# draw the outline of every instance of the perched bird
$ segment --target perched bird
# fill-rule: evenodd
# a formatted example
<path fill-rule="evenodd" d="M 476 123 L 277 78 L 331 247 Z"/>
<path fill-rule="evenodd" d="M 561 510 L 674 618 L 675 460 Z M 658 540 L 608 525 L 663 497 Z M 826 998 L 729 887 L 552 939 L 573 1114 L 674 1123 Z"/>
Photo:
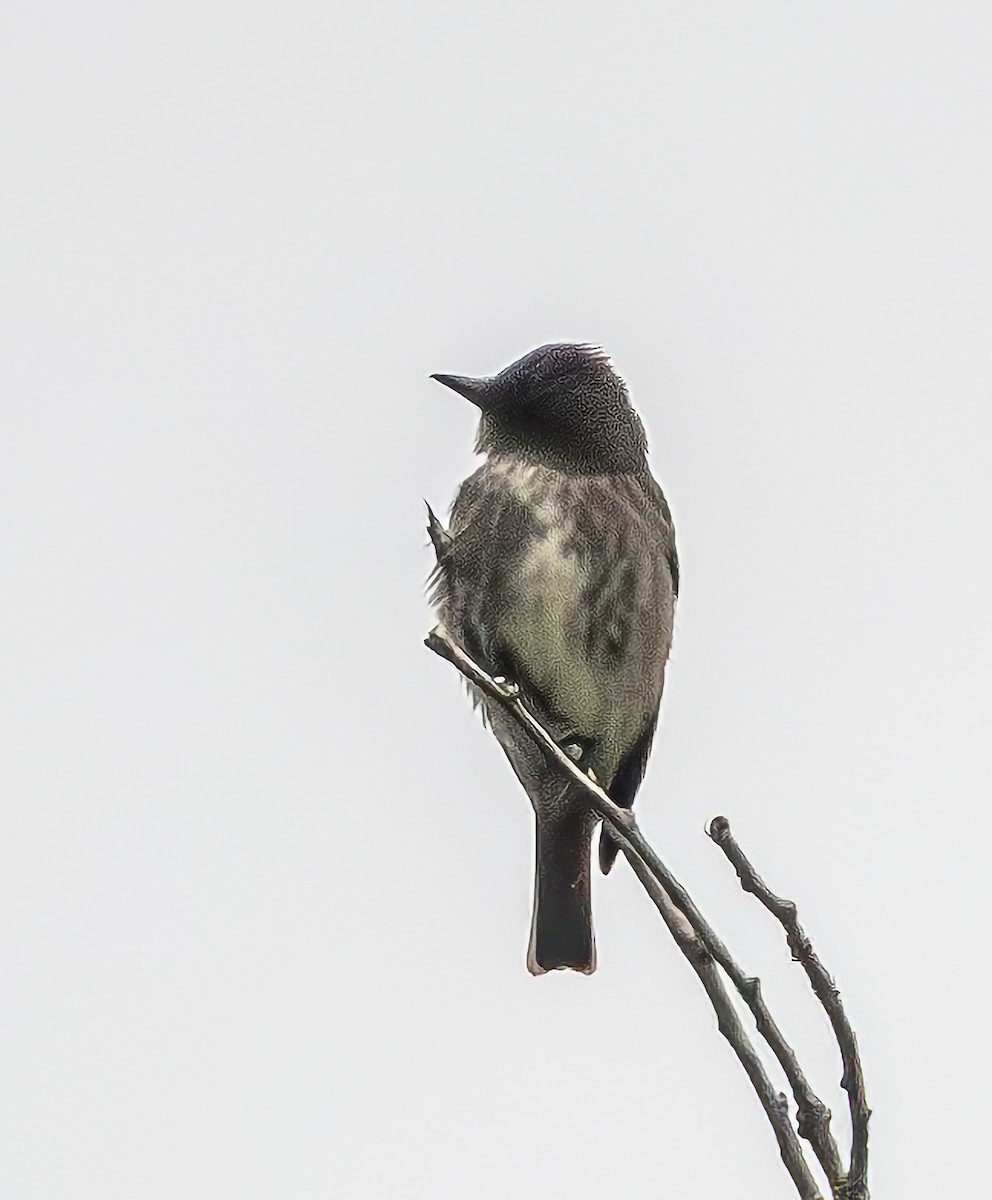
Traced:
<path fill-rule="evenodd" d="M 602 350 L 587 345 L 555 344 L 536 349 L 494 376 L 481 378 L 439 374 L 431 377 L 471 401 L 481 412 L 476 450 L 487 459 L 460 487 L 446 531 L 431 513 L 430 533 L 438 557 L 433 596 L 441 625 L 483 668 L 520 686 L 521 698 L 568 754 L 597 779 L 618 805 L 629 807 L 642 780 L 657 723 L 671 641 L 679 572 L 670 509 L 648 466 L 646 437 L 625 385 Z M 535 745 L 499 705 L 483 699 L 484 714 L 531 801 L 536 815 L 536 872 L 528 967 L 534 975 L 562 967 L 592 973 L 596 963 L 590 896 L 590 842 L 597 819 L 580 789 Z M 619 848 L 609 829 L 600 834 L 600 865 L 608 873 Z"/>

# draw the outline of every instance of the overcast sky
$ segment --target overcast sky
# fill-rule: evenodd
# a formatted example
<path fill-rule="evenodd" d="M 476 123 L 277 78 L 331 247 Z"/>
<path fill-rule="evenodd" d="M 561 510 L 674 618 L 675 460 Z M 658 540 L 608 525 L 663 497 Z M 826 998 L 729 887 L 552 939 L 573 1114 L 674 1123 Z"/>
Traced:
<path fill-rule="evenodd" d="M 625 865 L 594 884 L 600 970 L 533 979 L 524 969 L 532 875 L 531 810 L 449 666 L 427 653 L 425 496 L 444 511 L 473 462 L 474 414 L 430 372 L 488 373 L 544 341 L 590 340 L 608 348 L 643 414 L 677 528 L 684 583 L 660 735 L 638 806 L 644 829 L 752 972 L 833 1109 L 843 1112 L 836 1047 L 778 931 L 737 883 L 703 828 L 721 811 L 772 885 L 793 898 L 847 1001 L 865 1053 L 875 1193 L 925 1200 L 987 1183 L 988 983 L 989 623 L 992 19 L 985 3 L 565 3 L 9 2 L 0 15 L 3 186 L 0 192 L 0 1191 L 6 1200 L 306 1200 L 329 1197 L 792 1197 L 768 1125 L 693 976 Z"/>

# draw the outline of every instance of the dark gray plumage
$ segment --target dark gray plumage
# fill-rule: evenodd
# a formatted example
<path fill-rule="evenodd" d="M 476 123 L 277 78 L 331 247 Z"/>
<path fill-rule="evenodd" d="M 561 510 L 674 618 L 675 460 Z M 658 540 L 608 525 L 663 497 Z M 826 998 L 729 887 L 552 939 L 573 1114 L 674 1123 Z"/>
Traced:
<path fill-rule="evenodd" d="M 484 667 L 521 685 L 523 700 L 553 734 L 622 806 L 631 806 L 645 769 L 657 721 L 671 641 L 678 568 L 671 515 L 661 489 L 649 471 L 645 433 L 623 383 L 602 351 L 586 345 L 549 345 L 532 352 L 491 378 L 433 375 L 481 409 L 477 451 L 487 456 L 485 463 L 460 486 L 447 532 L 434 520 L 430 531 L 439 559 L 433 596 L 442 626 Z M 590 900 L 590 841 L 597 819 L 577 791 L 499 706 L 483 701 L 486 717 L 532 802 L 536 816 L 536 879 L 528 968 L 536 974 L 564 966 L 591 974 L 596 964 Z M 605 829 L 600 838 L 600 866 L 608 872 L 618 849 Z"/>

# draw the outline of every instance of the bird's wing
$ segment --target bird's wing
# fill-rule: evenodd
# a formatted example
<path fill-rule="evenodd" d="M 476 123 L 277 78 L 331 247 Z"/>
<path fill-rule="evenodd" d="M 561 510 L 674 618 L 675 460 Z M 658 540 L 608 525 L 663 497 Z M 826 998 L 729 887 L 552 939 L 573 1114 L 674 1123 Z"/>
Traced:
<path fill-rule="evenodd" d="M 659 715 L 657 709 L 648 725 L 622 761 L 608 791 L 615 803 L 623 808 L 632 809 L 635 796 L 645 774 Z M 612 829 L 605 821 L 600 834 L 599 849 L 599 861 L 603 874 L 609 873 L 619 849 L 619 844 L 612 833 Z"/>
<path fill-rule="evenodd" d="M 499 629 L 526 528 L 527 510 L 504 488 L 494 485 L 485 465 L 462 483 L 453 507 L 443 555 L 439 556 L 433 595 L 442 622 L 480 664 L 491 673 L 517 678 L 513 663 L 508 662 Z"/>
<path fill-rule="evenodd" d="M 644 480 L 650 501 L 655 510 L 661 517 L 666 527 L 665 556 L 671 573 L 674 597 L 679 598 L 680 568 L 675 538 L 674 525 L 669 505 L 661 487 L 652 475 L 648 474 Z"/>
<path fill-rule="evenodd" d="M 429 502 L 425 501 L 428 517 L 427 531 L 435 552 L 438 563 L 444 558 L 450 548 L 453 540 L 449 532 L 438 519 Z"/>

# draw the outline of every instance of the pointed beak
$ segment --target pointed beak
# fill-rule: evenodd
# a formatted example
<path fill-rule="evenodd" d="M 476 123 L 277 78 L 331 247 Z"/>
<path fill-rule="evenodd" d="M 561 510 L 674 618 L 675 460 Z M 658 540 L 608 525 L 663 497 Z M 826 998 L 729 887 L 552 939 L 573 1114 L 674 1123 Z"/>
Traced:
<path fill-rule="evenodd" d="M 478 406 L 483 408 L 483 402 L 488 388 L 489 380 L 484 378 L 476 378 L 456 375 L 440 374 L 434 374 L 430 377 Z"/>

